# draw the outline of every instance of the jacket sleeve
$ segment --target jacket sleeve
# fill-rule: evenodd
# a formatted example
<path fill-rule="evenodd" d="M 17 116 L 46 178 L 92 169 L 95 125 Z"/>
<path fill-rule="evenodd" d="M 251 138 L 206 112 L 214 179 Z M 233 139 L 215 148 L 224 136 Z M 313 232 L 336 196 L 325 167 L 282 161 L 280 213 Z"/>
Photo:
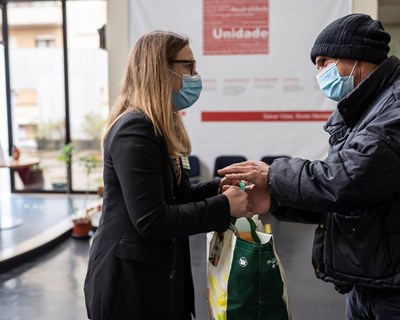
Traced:
<path fill-rule="evenodd" d="M 270 213 L 276 218 L 281 221 L 292 222 L 302 223 L 307 224 L 319 224 L 321 221 L 321 213 L 310 211 L 304 210 L 288 207 L 282 207 L 278 205 L 271 209 Z M 273 199 L 270 200 L 273 201 Z"/>
<path fill-rule="evenodd" d="M 110 140 L 107 144 L 120 185 L 125 203 L 131 222 L 142 237 L 152 239 L 162 239 L 185 236 L 202 232 L 207 232 L 213 230 L 224 230 L 228 227 L 230 218 L 229 203 L 225 196 L 215 196 L 201 201 L 187 203 L 179 205 L 171 205 L 166 203 L 161 161 L 160 142 L 156 136 L 152 125 L 143 118 L 133 117 L 119 125 L 114 134 L 109 136 Z"/>
<path fill-rule="evenodd" d="M 323 212 L 335 211 L 345 213 L 352 212 L 356 215 L 358 210 L 364 210 L 380 204 L 400 192 L 400 107 L 378 116 L 357 132 L 352 133 L 347 146 L 339 151 L 330 153 L 324 161 L 310 161 L 298 158 L 286 159 L 278 159 L 271 165 L 269 175 L 269 182 L 271 193 L 279 205 L 308 211 Z"/>
<path fill-rule="evenodd" d="M 201 200 L 205 198 L 212 197 L 218 194 L 219 183 L 221 179 L 220 178 L 216 178 L 209 181 L 196 184 L 192 185 L 191 186 L 192 201 L 197 201 Z"/>

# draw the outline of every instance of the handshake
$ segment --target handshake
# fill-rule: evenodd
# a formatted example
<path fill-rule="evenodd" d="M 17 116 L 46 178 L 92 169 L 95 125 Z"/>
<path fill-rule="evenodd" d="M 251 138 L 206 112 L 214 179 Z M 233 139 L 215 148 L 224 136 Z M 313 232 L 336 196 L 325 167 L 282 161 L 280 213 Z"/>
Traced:
<path fill-rule="evenodd" d="M 222 176 L 219 189 L 229 200 L 231 216 L 238 218 L 243 217 L 249 218 L 256 214 L 260 214 L 268 212 L 270 210 L 271 198 L 267 180 L 269 169 L 269 165 L 261 161 L 250 161 L 252 160 L 233 164 L 222 169 L 218 170 L 218 174 Z M 244 184 L 244 192 L 239 186 L 240 182 Z"/>

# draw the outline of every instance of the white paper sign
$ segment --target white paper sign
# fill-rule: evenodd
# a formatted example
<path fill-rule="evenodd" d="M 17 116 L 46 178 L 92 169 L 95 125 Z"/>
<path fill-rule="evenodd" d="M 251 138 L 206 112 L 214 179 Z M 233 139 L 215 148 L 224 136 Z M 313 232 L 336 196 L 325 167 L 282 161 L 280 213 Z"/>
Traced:
<path fill-rule="evenodd" d="M 155 29 L 172 31 L 188 36 L 197 64 L 197 70 L 203 80 L 203 90 L 199 99 L 193 107 L 185 110 L 184 119 L 193 147 L 193 154 L 198 156 L 203 165 L 201 170 L 208 169 L 203 178 L 211 177 L 215 159 L 218 155 L 242 155 L 248 159 L 259 160 L 266 155 L 285 155 L 313 160 L 325 158 L 328 148 L 328 134 L 323 130 L 323 126 L 336 104 L 321 93 L 315 78 L 317 71 L 310 58 L 311 47 L 319 33 L 332 21 L 351 12 L 352 0 L 309 0 L 305 1 L 291 0 L 168 0 L 130 0 L 131 46 L 144 34 Z M 311 12 L 321 13 L 316 15 Z"/>

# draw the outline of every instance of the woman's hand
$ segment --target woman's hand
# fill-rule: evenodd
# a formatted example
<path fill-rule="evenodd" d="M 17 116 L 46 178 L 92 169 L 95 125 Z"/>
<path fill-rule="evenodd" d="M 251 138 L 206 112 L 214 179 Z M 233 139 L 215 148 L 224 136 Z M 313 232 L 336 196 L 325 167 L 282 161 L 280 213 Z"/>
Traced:
<path fill-rule="evenodd" d="M 230 207 L 230 212 L 231 216 L 238 218 L 243 217 L 249 218 L 254 215 L 252 207 L 249 196 L 247 192 L 243 192 L 239 187 L 235 186 L 230 186 L 223 189 L 227 189 L 222 193 L 228 198 Z"/>
<path fill-rule="evenodd" d="M 232 180 L 228 179 L 225 177 L 224 177 L 220 180 L 219 185 L 218 192 L 219 194 L 226 190 L 227 187 L 234 185 L 234 186 L 238 186 L 239 182 L 239 181 Z"/>

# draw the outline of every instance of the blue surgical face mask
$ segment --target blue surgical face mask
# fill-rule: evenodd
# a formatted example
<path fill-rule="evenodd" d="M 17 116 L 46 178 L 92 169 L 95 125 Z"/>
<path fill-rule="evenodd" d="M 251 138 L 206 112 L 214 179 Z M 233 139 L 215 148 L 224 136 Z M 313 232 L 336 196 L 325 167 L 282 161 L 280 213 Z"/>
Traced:
<path fill-rule="evenodd" d="M 339 101 L 348 94 L 354 89 L 354 79 L 352 74 L 357 63 L 357 60 L 349 76 L 341 77 L 337 66 L 338 60 L 330 65 L 316 76 L 317 81 L 322 92 L 329 98 L 335 101 Z"/>
<path fill-rule="evenodd" d="M 192 76 L 188 74 L 185 74 L 181 76 L 170 70 L 174 74 L 182 79 L 182 86 L 178 92 L 172 92 L 172 99 L 174 107 L 177 111 L 182 110 L 188 108 L 194 104 L 198 99 L 200 95 L 202 88 L 202 83 L 200 75 L 196 75 Z"/>

